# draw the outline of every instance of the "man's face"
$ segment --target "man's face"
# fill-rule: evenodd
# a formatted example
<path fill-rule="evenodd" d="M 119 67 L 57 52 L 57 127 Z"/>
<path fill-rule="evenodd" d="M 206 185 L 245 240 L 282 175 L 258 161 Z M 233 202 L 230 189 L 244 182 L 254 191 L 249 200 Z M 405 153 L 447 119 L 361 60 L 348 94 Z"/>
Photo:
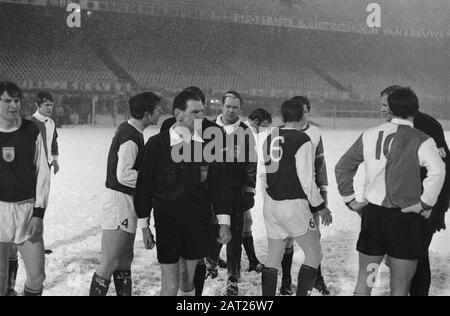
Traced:
<path fill-rule="evenodd" d="M 46 117 L 51 117 L 54 108 L 54 104 L 52 101 L 48 100 L 39 105 L 38 108 L 39 113 Z"/>
<path fill-rule="evenodd" d="M 0 97 L 0 118 L 7 122 L 12 123 L 16 121 L 20 116 L 19 111 L 20 113 L 20 98 L 16 97 L 14 98 L 10 96 L 8 92 L 5 91 Z"/>
<path fill-rule="evenodd" d="M 386 95 L 381 97 L 381 111 L 385 117 L 387 122 L 391 122 L 393 118 L 393 117 L 388 105 L 388 96 Z"/>
<path fill-rule="evenodd" d="M 307 106 L 308 105 L 303 105 L 304 116 L 304 120 L 307 121 L 309 121 L 310 117 L 310 112 Z"/>
<path fill-rule="evenodd" d="M 151 115 L 150 113 L 146 112 L 145 116 L 144 123 L 146 127 L 152 125 L 157 125 L 158 122 L 163 112 L 162 110 L 162 106 L 161 105 L 157 105 L 154 110 L 153 114 Z"/>
<path fill-rule="evenodd" d="M 201 101 L 192 100 L 188 100 L 190 101 L 187 101 L 187 107 L 185 111 L 176 110 L 176 114 L 177 120 L 178 121 L 185 127 L 192 131 L 194 130 L 194 126 L 195 120 L 203 120 L 204 118 L 204 107 Z"/>
<path fill-rule="evenodd" d="M 239 98 L 227 97 L 225 100 L 223 107 L 223 112 L 222 112 L 224 123 L 229 124 L 233 124 L 237 122 L 238 121 L 241 114 L 241 104 Z"/>
<path fill-rule="evenodd" d="M 265 120 L 261 123 L 260 124 L 258 120 L 257 122 L 259 123 L 256 125 L 256 129 L 258 133 L 262 132 L 266 130 L 267 130 L 268 126 L 269 128 L 271 124 L 268 120 Z"/>

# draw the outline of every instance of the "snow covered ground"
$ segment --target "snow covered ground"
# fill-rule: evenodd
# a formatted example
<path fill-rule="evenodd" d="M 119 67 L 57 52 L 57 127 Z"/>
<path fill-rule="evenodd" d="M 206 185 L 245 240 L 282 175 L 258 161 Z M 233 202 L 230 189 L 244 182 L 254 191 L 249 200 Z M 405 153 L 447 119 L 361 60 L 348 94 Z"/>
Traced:
<path fill-rule="evenodd" d="M 99 227 L 100 201 L 104 188 L 107 153 L 115 128 L 67 127 L 59 130 L 61 172 L 53 178 L 50 202 L 45 221 L 45 237 L 47 249 L 53 249 L 53 254 L 47 257 L 46 269 L 47 277 L 44 295 L 87 295 L 92 275 L 99 262 L 101 231 Z M 329 194 L 330 206 L 334 215 L 334 223 L 331 227 L 322 229 L 324 257 L 323 268 L 325 277 L 333 295 L 351 295 L 356 281 L 358 265 L 356 246 L 360 223 L 359 217 L 346 209 L 337 192 L 333 169 L 339 158 L 356 139 L 364 128 L 379 123 L 373 120 L 369 122 L 362 122 L 359 129 L 355 130 L 346 127 L 336 130 L 323 128 L 323 132 L 330 183 Z M 159 295 L 160 272 L 156 257 L 156 250 L 148 251 L 144 250 L 138 233 L 133 269 L 134 295 Z M 450 230 L 436 235 L 431 247 L 431 260 L 433 277 L 431 295 L 450 295 L 450 249 L 449 245 Z M 258 257 L 264 262 L 267 250 L 264 224 L 261 211 L 257 209 L 253 212 L 255 241 Z M 240 295 L 260 295 L 260 275 L 246 272 L 248 262 L 244 253 L 242 280 L 240 287 Z M 221 295 L 226 281 L 226 271 L 222 270 L 216 280 L 207 280 L 204 295 Z M 302 260 L 303 252 L 296 248 L 293 271 L 294 281 Z M 22 263 L 18 278 L 17 290 L 22 289 L 25 277 Z M 377 293 L 386 294 L 386 274 Z M 356 126 L 354 120 L 349 120 L 345 126 Z M 154 128 L 147 131 L 148 136 L 158 131 Z M 110 295 L 115 293 L 112 285 Z"/>

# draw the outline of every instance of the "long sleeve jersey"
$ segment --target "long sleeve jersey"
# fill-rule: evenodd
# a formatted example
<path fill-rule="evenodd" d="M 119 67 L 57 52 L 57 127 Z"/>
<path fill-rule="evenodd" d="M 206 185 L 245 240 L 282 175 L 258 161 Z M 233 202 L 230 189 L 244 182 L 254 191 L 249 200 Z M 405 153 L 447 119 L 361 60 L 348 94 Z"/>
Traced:
<path fill-rule="evenodd" d="M 438 152 L 435 142 L 421 131 L 413 128 L 412 122 L 405 120 L 395 119 L 390 122 L 364 132 L 350 149 L 344 155 L 336 166 L 336 177 L 339 191 L 343 198 L 344 202 L 351 202 L 354 198 L 353 179 L 360 164 L 364 163 L 366 175 L 365 198 L 372 204 L 388 208 L 405 208 L 421 202 L 426 207 L 431 207 L 435 205 L 444 183 L 445 175 L 445 166 Z M 422 184 L 421 173 L 421 167 L 427 168 L 427 175 Z"/>

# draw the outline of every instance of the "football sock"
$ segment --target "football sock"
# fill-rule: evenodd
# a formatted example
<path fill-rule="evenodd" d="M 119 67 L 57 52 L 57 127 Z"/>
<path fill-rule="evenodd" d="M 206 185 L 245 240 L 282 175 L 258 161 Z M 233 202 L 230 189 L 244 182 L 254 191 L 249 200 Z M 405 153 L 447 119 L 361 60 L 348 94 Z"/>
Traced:
<path fill-rule="evenodd" d="M 8 290 L 10 291 L 14 291 L 16 283 L 18 268 L 18 259 L 17 257 L 15 258 L 9 258 L 9 265 L 8 284 Z"/>
<path fill-rule="evenodd" d="M 281 264 L 282 268 L 282 286 L 289 287 L 290 289 L 292 282 L 291 271 L 293 259 L 294 252 L 294 248 L 293 247 L 291 248 L 286 248 L 284 256 Z"/>
<path fill-rule="evenodd" d="M 277 283 L 278 275 L 278 271 L 277 269 L 264 267 L 262 271 L 262 296 L 265 297 L 272 297 L 276 295 Z"/>
<path fill-rule="evenodd" d="M 94 273 L 91 284 L 90 292 L 90 296 L 106 296 L 111 282 L 110 280 L 107 280 Z"/>
<path fill-rule="evenodd" d="M 117 296 L 132 296 L 132 282 L 131 271 L 129 270 L 123 270 L 121 271 L 115 271 L 113 275 L 114 282 Z"/>
<path fill-rule="evenodd" d="M 297 291 L 296 295 L 299 296 L 310 296 L 317 276 L 317 269 L 304 265 L 303 264 L 299 272 L 298 283 Z"/>
<path fill-rule="evenodd" d="M 43 292 L 43 288 L 40 288 L 42 289 L 35 291 L 37 290 L 33 290 L 29 289 L 25 284 L 24 292 L 24 296 L 30 296 L 28 297 L 37 296 L 42 296 Z"/>

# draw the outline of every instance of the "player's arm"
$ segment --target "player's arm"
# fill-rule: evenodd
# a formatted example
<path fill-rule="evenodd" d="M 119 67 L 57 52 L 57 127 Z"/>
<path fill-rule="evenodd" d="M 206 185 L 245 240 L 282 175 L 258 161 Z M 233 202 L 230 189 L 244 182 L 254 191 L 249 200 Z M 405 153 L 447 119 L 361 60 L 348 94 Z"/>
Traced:
<path fill-rule="evenodd" d="M 420 166 L 427 168 L 427 175 L 423 182 L 423 193 L 421 197 L 421 201 L 425 209 L 431 209 L 436 203 L 444 183 L 446 174 L 445 165 L 438 152 L 435 142 L 430 138 L 421 145 L 418 152 L 419 162 Z"/>
<path fill-rule="evenodd" d="M 315 180 L 317 185 L 320 190 L 321 194 L 325 201 L 326 205 L 328 204 L 327 194 L 328 182 L 328 177 L 324 151 L 324 147 L 322 138 L 321 137 L 319 143 L 316 149 L 314 166 L 315 164 Z"/>
<path fill-rule="evenodd" d="M 349 208 L 354 211 L 359 213 L 362 207 L 366 206 L 366 203 L 360 203 L 356 202 L 355 196 L 354 185 L 354 178 L 358 170 L 359 165 L 364 161 L 364 152 L 363 135 L 361 135 L 355 143 L 351 147 L 343 156 L 338 163 L 335 168 L 336 179 L 338 186 L 338 190 L 344 201 Z"/>
<path fill-rule="evenodd" d="M 50 170 L 45 152 L 44 143 L 40 133 L 37 137 L 35 147 L 34 163 L 36 170 L 36 190 L 35 203 L 31 221 L 30 222 L 28 227 L 27 234 L 31 242 L 38 241 L 42 237 L 43 231 L 43 220 L 48 203 L 50 187 Z"/>
<path fill-rule="evenodd" d="M 301 184 L 303 190 L 307 196 L 309 202 L 311 206 L 311 211 L 321 211 L 326 208 L 325 203 L 320 193 L 315 181 L 314 160 L 315 154 L 314 147 L 311 141 L 309 141 L 302 145 L 296 154 L 296 164 L 297 174 Z"/>
<path fill-rule="evenodd" d="M 34 164 L 36 168 L 36 197 L 35 206 L 33 214 L 33 217 L 35 217 L 43 219 L 44 217 L 45 209 L 47 208 L 50 188 L 50 172 L 45 152 L 44 143 L 41 134 L 39 134 L 36 141 L 36 148 L 34 160 Z"/>
<path fill-rule="evenodd" d="M 118 151 L 118 161 L 116 173 L 117 177 L 119 183 L 127 187 L 135 188 L 138 176 L 138 172 L 134 169 L 139 149 L 137 144 L 134 141 L 130 140 L 121 145 Z"/>
<path fill-rule="evenodd" d="M 255 140 L 252 133 L 249 138 L 250 139 L 248 149 L 249 152 L 247 157 L 245 173 L 246 178 L 245 189 L 245 210 L 249 210 L 253 207 L 255 203 L 254 199 L 256 191 L 257 166 L 257 154 Z"/>
<path fill-rule="evenodd" d="M 52 142 L 51 147 L 52 164 L 54 168 L 54 173 L 56 174 L 58 173 L 60 168 L 59 163 L 59 152 L 58 139 L 58 135 L 57 130 L 55 125 L 54 129 Z"/>
<path fill-rule="evenodd" d="M 153 138 L 151 138 L 145 147 L 142 163 L 140 166 L 140 172 L 138 173 L 134 197 L 134 204 L 136 213 L 139 219 L 139 227 L 143 229 L 148 227 L 149 229 L 151 212 L 153 208 L 153 195 L 158 167 L 158 162 L 157 158 L 158 150 L 157 145 Z"/>

